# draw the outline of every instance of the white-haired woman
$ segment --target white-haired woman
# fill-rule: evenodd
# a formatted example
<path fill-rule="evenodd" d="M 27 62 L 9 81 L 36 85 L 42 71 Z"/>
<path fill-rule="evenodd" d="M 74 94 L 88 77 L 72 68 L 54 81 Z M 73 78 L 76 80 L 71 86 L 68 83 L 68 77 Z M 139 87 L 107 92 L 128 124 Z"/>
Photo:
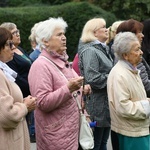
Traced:
<path fill-rule="evenodd" d="M 36 95 L 37 99 L 37 107 L 35 111 L 35 119 L 36 135 L 37 149 L 42 150 L 58 150 L 62 149 L 67 150 L 77 150 L 78 148 L 79 122 L 79 113 L 77 105 L 75 100 L 73 99 L 72 95 L 77 89 L 79 94 L 79 98 L 81 97 L 81 93 L 80 88 L 83 81 L 83 77 L 79 77 L 72 68 L 67 61 L 68 57 L 66 53 L 67 48 L 66 45 L 66 39 L 65 32 L 67 27 L 67 23 L 61 18 L 51 18 L 48 20 L 44 21 L 37 26 L 36 33 L 36 38 L 37 42 L 41 45 L 42 49 L 41 55 L 37 59 L 32 65 L 28 76 L 31 93 L 32 95 Z"/>
<path fill-rule="evenodd" d="M 36 29 L 41 22 L 37 22 L 39 23 L 35 23 L 33 27 L 31 29 L 31 33 L 29 37 L 29 38 L 32 48 L 33 51 L 31 52 L 29 56 L 32 61 L 35 61 L 37 59 L 41 52 L 41 50 L 40 43 L 39 45 L 36 41 L 36 32 L 35 34 Z"/>
<path fill-rule="evenodd" d="M 150 102 L 146 95 L 146 93 L 141 79 L 139 73 L 139 69 L 138 71 L 137 66 L 142 60 L 142 56 L 143 52 L 142 52 L 140 43 L 135 34 L 128 32 L 121 33 L 120 32 L 115 38 L 113 46 L 114 51 L 119 61 L 117 63 L 112 69 L 108 77 L 107 87 L 108 91 L 109 104 L 111 119 L 111 129 L 116 132 L 119 139 L 119 150 L 130 150 L 134 149 L 139 150 L 143 149 L 145 150 L 149 150 L 150 144 L 149 124 L 150 108 Z"/>
<path fill-rule="evenodd" d="M 83 29 L 82 34 L 80 40 L 78 52 L 79 56 L 79 62 L 81 74 L 84 76 L 86 84 L 90 84 L 92 91 L 91 95 L 89 100 L 86 100 L 86 109 L 92 121 L 96 121 L 97 123 L 93 133 L 94 133 L 94 143 L 95 145 L 93 150 L 106 150 L 107 148 L 107 141 L 109 136 L 110 126 L 110 117 L 108 104 L 107 89 L 107 78 L 110 71 L 113 65 L 113 61 L 108 47 L 105 43 L 108 37 L 108 31 L 106 28 L 106 23 L 104 19 L 102 18 L 94 18 L 88 21 L 87 21 Z"/>

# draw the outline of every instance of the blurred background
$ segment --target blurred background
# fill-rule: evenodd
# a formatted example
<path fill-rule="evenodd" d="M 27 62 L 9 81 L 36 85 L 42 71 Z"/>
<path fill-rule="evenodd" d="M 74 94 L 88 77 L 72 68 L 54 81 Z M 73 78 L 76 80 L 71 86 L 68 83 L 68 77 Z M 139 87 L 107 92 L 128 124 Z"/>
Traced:
<path fill-rule="evenodd" d="M 31 28 L 33 27 L 35 23 L 48 19 L 50 17 L 63 17 L 68 24 L 68 28 L 66 33 L 67 39 L 67 48 L 68 46 L 67 52 L 69 55 L 71 61 L 74 57 L 77 51 L 78 42 L 81 34 L 82 29 L 86 21 L 94 17 L 102 17 L 106 20 L 108 28 L 114 21 L 120 20 L 124 20 L 132 18 L 137 20 L 142 21 L 149 18 L 150 14 L 150 1 L 148 0 L 91 0 L 24 0 L 0 0 L 0 24 L 4 22 L 11 22 L 15 23 L 20 30 L 21 34 L 21 47 L 28 52 L 30 52 L 31 48 L 30 42 L 28 38 L 29 37 Z"/>

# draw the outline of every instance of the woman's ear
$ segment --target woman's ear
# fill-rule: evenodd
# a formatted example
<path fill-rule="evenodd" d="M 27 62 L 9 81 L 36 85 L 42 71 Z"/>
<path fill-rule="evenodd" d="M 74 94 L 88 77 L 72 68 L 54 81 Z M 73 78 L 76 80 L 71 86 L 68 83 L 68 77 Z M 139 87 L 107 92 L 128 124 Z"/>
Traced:
<path fill-rule="evenodd" d="M 97 37 L 97 31 L 94 31 L 94 36 Z"/>
<path fill-rule="evenodd" d="M 43 39 L 44 40 L 42 40 L 45 46 L 48 47 L 48 41 L 47 41 Z"/>
<path fill-rule="evenodd" d="M 123 54 L 122 55 L 125 60 L 128 60 L 128 55 L 129 54 L 125 53 Z"/>

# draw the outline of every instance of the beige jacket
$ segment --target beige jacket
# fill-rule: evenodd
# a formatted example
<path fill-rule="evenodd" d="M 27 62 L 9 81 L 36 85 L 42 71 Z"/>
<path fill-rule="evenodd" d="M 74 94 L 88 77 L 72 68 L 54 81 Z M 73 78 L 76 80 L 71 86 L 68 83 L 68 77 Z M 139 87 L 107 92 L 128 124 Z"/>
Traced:
<path fill-rule="evenodd" d="M 25 116 L 27 113 L 28 112 L 26 107 L 24 103 L 23 105 L 23 97 L 21 92 L 19 88 L 15 83 L 8 80 L 5 76 L 1 69 L 0 70 L 0 150 L 28 150 L 30 149 L 30 145 L 29 138 L 28 130 L 25 118 Z"/>
<path fill-rule="evenodd" d="M 118 61 L 118 63 L 114 66 L 109 75 L 107 83 L 108 96 L 109 100 L 110 113 L 111 117 L 111 129 L 114 131 L 123 135 L 134 137 L 149 135 L 149 129 L 150 123 L 149 119 L 150 111 L 150 105 L 148 100 L 147 99 L 143 84 L 142 83 L 141 79 L 137 70 L 132 70 L 126 62 L 122 61 Z"/>

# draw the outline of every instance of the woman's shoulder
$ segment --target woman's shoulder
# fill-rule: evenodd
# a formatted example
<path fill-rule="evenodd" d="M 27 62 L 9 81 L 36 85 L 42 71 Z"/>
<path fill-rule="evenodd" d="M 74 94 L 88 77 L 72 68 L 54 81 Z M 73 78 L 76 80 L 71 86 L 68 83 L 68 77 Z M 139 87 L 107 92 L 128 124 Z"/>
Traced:
<path fill-rule="evenodd" d="M 5 91 L 6 87 L 10 85 L 11 81 L 10 83 L 9 81 L 6 77 L 2 70 L 0 68 L 0 94 L 1 92 L 1 91 Z"/>
<path fill-rule="evenodd" d="M 45 59 L 41 56 L 39 56 L 32 64 L 30 70 L 36 70 L 36 72 L 40 71 L 39 72 L 43 70 L 46 71 L 48 68 L 48 70 L 51 69 L 51 64 Z"/>
<path fill-rule="evenodd" d="M 6 80 L 6 78 L 3 71 L 2 70 L 1 68 L 0 71 L 0 81 Z M 4 80 L 1 80 L 2 79 Z"/>

